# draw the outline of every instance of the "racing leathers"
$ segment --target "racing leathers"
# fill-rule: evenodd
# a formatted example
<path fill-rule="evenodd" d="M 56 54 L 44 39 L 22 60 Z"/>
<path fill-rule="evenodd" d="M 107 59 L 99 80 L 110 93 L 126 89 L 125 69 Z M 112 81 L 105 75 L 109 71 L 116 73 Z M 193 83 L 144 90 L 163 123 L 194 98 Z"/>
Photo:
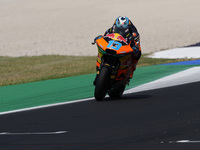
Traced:
<path fill-rule="evenodd" d="M 131 46 L 133 50 L 133 54 L 132 71 L 130 77 L 131 79 L 133 76 L 133 72 L 135 71 L 136 67 L 137 64 L 141 56 L 141 51 L 140 40 L 140 36 L 136 28 L 130 20 L 129 19 L 129 24 L 127 29 L 124 30 L 125 34 L 125 37 L 123 38 L 129 39 L 127 40 L 131 41 L 131 45 L 129 46 Z M 118 33 L 117 29 L 115 25 L 115 24 L 105 32 L 104 36 L 109 35 L 107 34 Z"/>

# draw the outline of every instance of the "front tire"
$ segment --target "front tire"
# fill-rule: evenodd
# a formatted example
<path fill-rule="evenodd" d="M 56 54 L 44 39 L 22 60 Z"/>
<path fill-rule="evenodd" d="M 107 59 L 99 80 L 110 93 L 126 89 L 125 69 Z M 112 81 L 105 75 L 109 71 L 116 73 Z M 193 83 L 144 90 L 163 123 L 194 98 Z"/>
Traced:
<path fill-rule="evenodd" d="M 107 67 L 103 67 L 101 70 L 96 82 L 95 90 L 94 95 L 96 100 L 99 101 L 105 100 L 104 99 L 105 97 L 108 89 L 108 85 L 109 73 L 109 69 Z"/>

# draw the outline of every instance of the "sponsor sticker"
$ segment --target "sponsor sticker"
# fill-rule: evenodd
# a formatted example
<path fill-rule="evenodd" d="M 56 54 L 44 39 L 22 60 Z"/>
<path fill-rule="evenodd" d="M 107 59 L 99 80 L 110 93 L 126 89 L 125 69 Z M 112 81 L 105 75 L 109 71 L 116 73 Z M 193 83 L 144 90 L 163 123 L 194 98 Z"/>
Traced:
<path fill-rule="evenodd" d="M 121 43 L 123 40 L 124 43 L 128 45 L 128 44 L 125 38 L 122 36 L 118 34 L 112 33 L 113 34 L 109 34 L 104 37 L 106 37 L 116 40 L 120 41 Z"/>

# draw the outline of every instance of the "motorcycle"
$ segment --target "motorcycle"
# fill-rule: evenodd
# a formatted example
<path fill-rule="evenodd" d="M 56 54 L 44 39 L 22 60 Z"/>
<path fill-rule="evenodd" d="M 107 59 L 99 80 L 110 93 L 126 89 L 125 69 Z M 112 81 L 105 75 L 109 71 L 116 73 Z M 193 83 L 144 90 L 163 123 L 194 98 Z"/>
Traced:
<path fill-rule="evenodd" d="M 129 83 L 133 65 L 132 66 L 133 58 L 133 50 L 131 47 L 131 40 L 128 38 L 119 33 L 111 33 L 113 34 L 108 34 L 104 36 L 99 37 L 98 39 L 94 40 L 94 44 L 96 43 L 98 50 L 98 55 L 96 65 L 97 74 L 94 83 L 95 87 L 94 96 L 97 101 L 103 101 L 107 93 L 112 98 L 120 98 L 122 95 L 124 91 L 127 84 Z"/>

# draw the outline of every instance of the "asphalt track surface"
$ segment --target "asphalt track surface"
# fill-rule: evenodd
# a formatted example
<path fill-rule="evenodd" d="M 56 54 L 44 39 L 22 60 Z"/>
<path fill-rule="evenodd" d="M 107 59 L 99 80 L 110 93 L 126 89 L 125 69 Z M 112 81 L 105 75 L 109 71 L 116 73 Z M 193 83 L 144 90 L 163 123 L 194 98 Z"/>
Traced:
<path fill-rule="evenodd" d="M 97 102 L 94 100 L 42 109 L 10 114 L 0 116 L 0 149 L 3 150 L 83 150 L 130 150 L 135 149 L 140 150 L 163 150 L 167 149 L 174 150 L 187 150 L 200 149 L 200 95 L 199 91 L 200 87 L 200 82 L 199 82 L 177 86 L 153 90 L 124 95 L 122 99 L 118 100 L 112 100 L 108 98 L 102 102 Z M 180 140 L 184 140 L 197 141 L 192 143 L 179 143 Z M 57 132 L 60 131 L 65 131 L 65 133 L 58 134 L 48 133 L 51 132 Z"/>

